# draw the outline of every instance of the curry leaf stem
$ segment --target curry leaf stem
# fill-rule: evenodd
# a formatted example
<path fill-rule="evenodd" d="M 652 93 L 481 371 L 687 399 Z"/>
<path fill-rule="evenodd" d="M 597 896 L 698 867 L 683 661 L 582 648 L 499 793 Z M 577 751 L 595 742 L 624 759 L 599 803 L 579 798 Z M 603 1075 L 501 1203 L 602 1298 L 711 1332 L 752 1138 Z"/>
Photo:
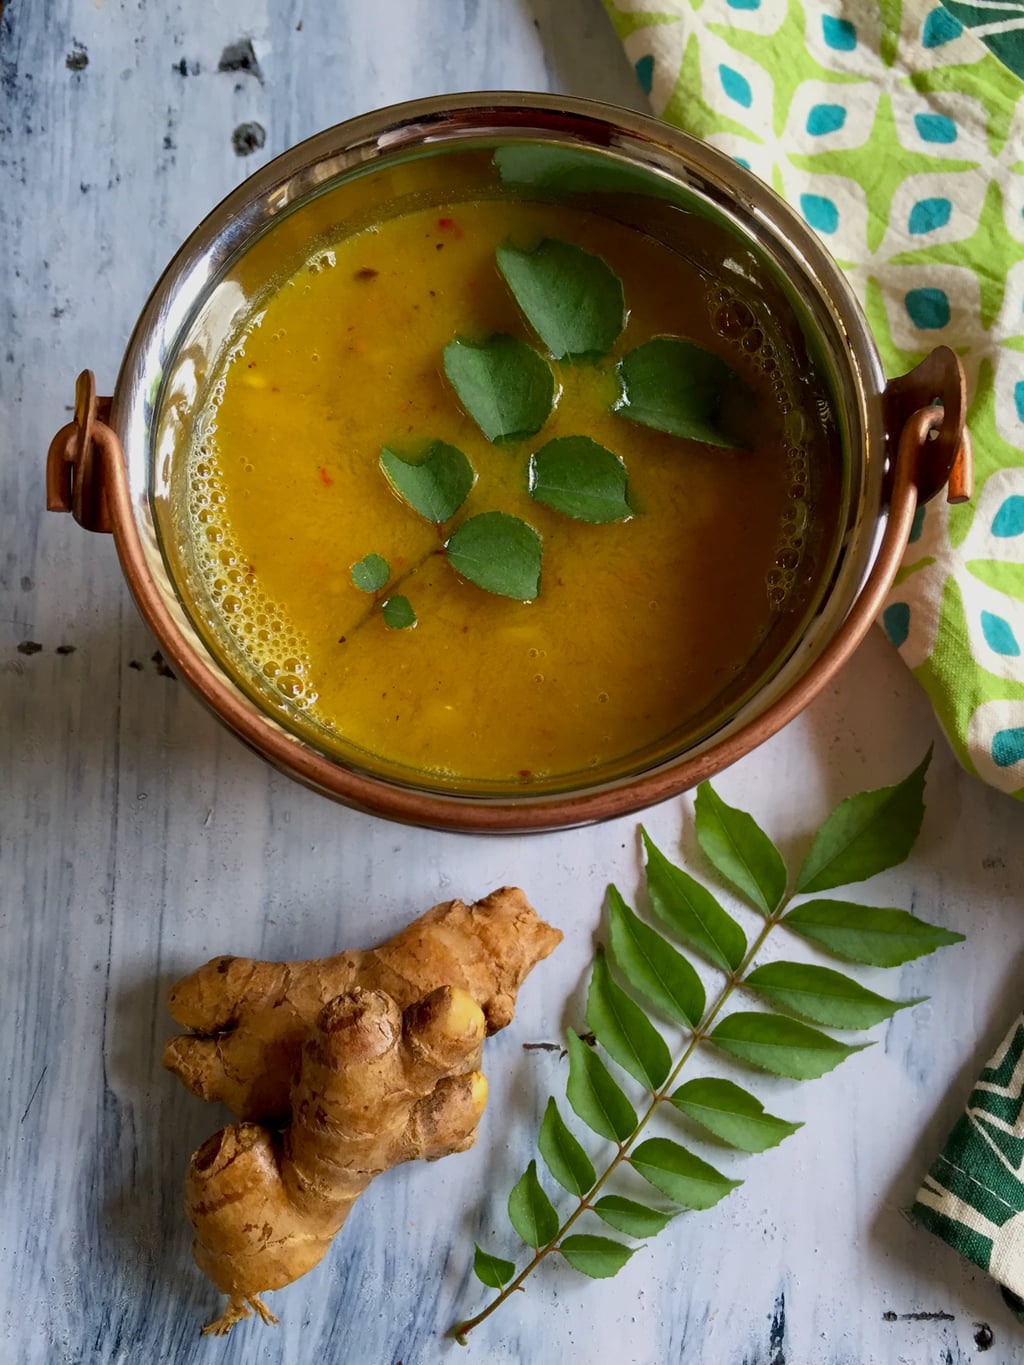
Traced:
<path fill-rule="evenodd" d="M 772 930 L 778 923 L 791 897 L 786 896 L 765 922 L 737 968 L 729 973 L 720 991 L 691 1035 L 682 1053 L 665 1082 L 653 1095 L 650 1103 L 639 1120 L 632 1134 L 618 1145 L 614 1156 L 588 1191 L 580 1197 L 577 1206 L 561 1225 L 553 1238 L 542 1247 L 537 1249 L 522 1271 L 503 1288 L 491 1303 L 475 1316 L 454 1326 L 449 1333 L 459 1344 L 466 1345 L 468 1333 L 489 1317 L 516 1291 L 548 1255 L 558 1250 L 561 1241 L 584 1212 L 591 1208 L 595 1197 L 622 1162 L 628 1158 L 630 1151 L 662 1103 L 672 1091 L 680 1073 L 700 1043 L 705 1040 L 716 1018 L 748 971 Z"/>

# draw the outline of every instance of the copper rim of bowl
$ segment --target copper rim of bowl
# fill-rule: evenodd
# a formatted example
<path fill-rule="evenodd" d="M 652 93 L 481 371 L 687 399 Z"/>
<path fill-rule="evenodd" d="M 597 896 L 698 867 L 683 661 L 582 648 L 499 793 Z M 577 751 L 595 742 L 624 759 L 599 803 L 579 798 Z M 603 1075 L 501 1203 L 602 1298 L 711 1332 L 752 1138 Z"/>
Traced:
<path fill-rule="evenodd" d="M 721 152 L 648 116 L 589 101 L 522 93 L 484 93 L 412 101 L 351 120 L 312 137 L 270 162 L 221 202 L 179 249 L 149 298 L 126 349 L 110 410 L 108 453 L 104 495 L 123 570 L 136 602 L 174 666 L 222 720 L 266 759 L 302 783 L 354 808 L 407 823 L 479 833 L 547 831 L 590 823 L 639 810 L 684 791 L 727 766 L 775 733 L 809 703 L 852 653 L 877 614 L 904 550 L 916 508 L 920 457 L 928 457 L 928 433 L 940 425 L 941 409 L 918 425 L 898 454 L 887 446 L 886 384 L 866 320 L 844 277 L 805 223 L 767 187 Z M 848 508 L 841 561 L 814 621 L 783 665 L 751 701 L 700 743 L 646 771 L 568 792 L 487 796 L 419 789 L 345 765 L 284 728 L 236 684 L 210 652 L 184 609 L 163 557 L 151 502 L 153 453 L 151 438 L 164 368 L 197 308 L 224 269 L 266 225 L 358 167 L 427 147 L 433 150 L 494 143 L 503 138 L 593 148 L 686 186 L 776 262 L 823 329 L 845 403 L 848 451 L 857 459 L 855 505 Z M 949 470 L 925 475 L 929 495 Z M 885 488 L 888 454 L 894 454 L 891 487 Z"/>

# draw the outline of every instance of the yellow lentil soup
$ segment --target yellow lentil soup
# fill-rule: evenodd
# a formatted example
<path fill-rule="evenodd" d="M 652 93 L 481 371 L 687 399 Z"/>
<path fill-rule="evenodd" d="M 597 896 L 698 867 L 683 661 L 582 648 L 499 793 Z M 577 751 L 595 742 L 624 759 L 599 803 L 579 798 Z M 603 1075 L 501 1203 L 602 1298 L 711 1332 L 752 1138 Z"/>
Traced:
<path fill-rule="evenodd" d="M 831 552 L 829 537 L 837 486 L 827 422 L 807 415 L 825 407 L 804 366 L 799 396 L 785 336 L 768 311 L 656 239 L 588 208 L 491 195 L 401 206 L 393 216 L 318 239 L 298 268 L 271 281 L 236 332 L 209 383 L 188 464 L 186 499 L 198 612 L 240 655 L 250 688 L 262 688 L 286 724 L 349 761 L 419 784 L 472 790 L 545 789 L 641 768 L 709 729 L 757 683 L 795 637 Z M 441 364 L 447 342 L 508 332 L 542 350 L 496 266 L 495 251 L 505 241 L 529 250 L 550 237 L 601 256 L 622 280 L 628 321 L 611 355 L 599 364 L 554 363 L 557 402 L 543 429 L 530 439 L 492 445 L 460 405 Z M 616 359 L 663 334 L 684 336 L 727 359 L 750 391 L 746 449 L 720 449 L 642 427 L 614 412 Z M 573 520 L 531 498 L 526 474 L 530 454 L 552 438 L 586 434 L 620 456 L 628 472 L 629 519 L 599 525 Z M 446 537 L 468 517 L 495 509 L 520 517 L 538 532 L 544 549 L 539 594 L 529 603 L 493 595 L 458 576 L 442 551 Z M 477 476 L 471 493 L 449 524 L 434 526 L 396 497 L 378 462 L 385 446 L 413 460 L 437 439 L 463 450 Z M 371 553 L 390 566 L 389 588 L 375 597 L 355 586 L 350 566 Z M 379 607 L 389 592 L 401 592 L 416 611 L 412 629 L 389 629 Z"/>

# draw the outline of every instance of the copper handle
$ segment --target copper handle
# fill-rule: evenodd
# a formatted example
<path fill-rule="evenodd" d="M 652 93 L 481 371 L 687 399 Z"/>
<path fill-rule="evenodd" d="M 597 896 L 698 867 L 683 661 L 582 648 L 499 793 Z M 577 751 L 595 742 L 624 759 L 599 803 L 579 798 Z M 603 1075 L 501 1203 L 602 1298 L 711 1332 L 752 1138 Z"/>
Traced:
<path fill-rule="evenodd" d="M 890 441 L 899 441 L 908 422 L 922 409 L 931 408 L 940 412 L 940 419 L 930 434 L 928 457 L 920 459 L 917 474 L 917 502 L 924 505 L 946 487 L 948 502 L 958 503 L 970 500 L 973 492 L 973 447 L 965 425 L 967 401 L 965 376 L 959 359 L 949 346 L 937 347 L 908 373 L 890 380 L 884 394 L 885 419 Z"/>
<path fill-rule="evenodd" d="M 97 397 L 94 374 L 86 369 L 77 378 L 74 419 L 58 432 L 49 445 L 46 473 L 47 509 L 51 511 L 70 512 L 78 524 L 91 531 L 109 533 L 113 530 L 106 494 L 103 452 L 113 444 L 115 457 L 122 458 L 120 443 L 106 422 L 110 415 L 111 399 Z"/>

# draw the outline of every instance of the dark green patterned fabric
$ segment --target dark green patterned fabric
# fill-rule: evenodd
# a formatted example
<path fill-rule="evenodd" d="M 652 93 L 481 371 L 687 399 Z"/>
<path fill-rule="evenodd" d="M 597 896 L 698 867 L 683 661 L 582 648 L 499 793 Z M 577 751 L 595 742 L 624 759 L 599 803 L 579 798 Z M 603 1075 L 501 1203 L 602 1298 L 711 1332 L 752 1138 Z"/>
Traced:
<path fill-rule="evenodd" d="M 970 1260 L 987 1271 L 1013 1296 L 1024 1296 L 1024 1050 L 1024 1016 L 1017 1021 L 980 1076 L 969 1097 L 965 1113 L 953 1129 L 942 1152 L 931 1167 L 913 1207 L 914 1217 Z"/>
<path fill-rule="evenodd" d="M 970 29 L 976 38 L 980 38 L 1000 61 L 1018 76 L 1024 76 L 1024 0 L 1005 0 L 1005 4 L 987 0 L 982 4 L 967 0 L 943 0 L 943 9 L 948 12 L 948 21 L 941 16 L 936 23 L 936 29 L 944 27 L 951 36 L 956 36 L 962 28 Z"/>

